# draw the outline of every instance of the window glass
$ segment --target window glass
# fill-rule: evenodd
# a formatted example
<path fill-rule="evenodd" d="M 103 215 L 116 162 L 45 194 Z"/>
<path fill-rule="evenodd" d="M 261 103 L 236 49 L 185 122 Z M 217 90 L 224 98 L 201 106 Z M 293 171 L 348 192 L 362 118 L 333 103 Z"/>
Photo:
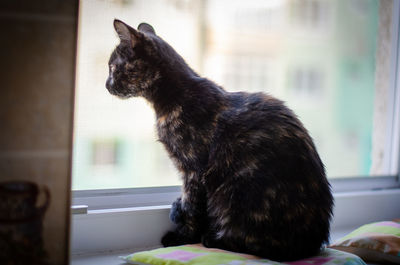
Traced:
<path fill-rule="evenodd" d="M 83 0 L 80 5 L 79 37 L 78 44 L 75 122 L 73 168 L 73 190 L 181 185 L 180 177 L 155 133 L 155 122 L 153 109 L 141 98 L 121 100 L 109 94 L 104 86 L 108 73 L 108 59 L 118 40 L 113 28 L 113 19 L 118 18 L 135 27 L 142 22 L 150 23 L 159 35 L 173 46 L 196 71 L 222 85 L 227 91 L 263 91 L 284 100 L 298 115 L 315 141 L 329 178 L 338 178 L 360 176 L 386 176 L 396 173 L 391 158 L 391 125 L 389 75 L 391 35 L 391 1 L 361 0 L 206 0 Z"/>

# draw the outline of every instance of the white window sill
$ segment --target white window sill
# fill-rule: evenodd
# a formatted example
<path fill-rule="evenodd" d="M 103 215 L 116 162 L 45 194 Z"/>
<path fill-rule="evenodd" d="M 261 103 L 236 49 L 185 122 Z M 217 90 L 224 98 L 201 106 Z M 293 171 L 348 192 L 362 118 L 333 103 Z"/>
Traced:
<path fill-rule="evenodd" d="M 133 252 L 114 252 L 112 253 L 101 254 L 86 256 L 80 256 L 72 257 L 70 261 L 70 265 L 113 265 L 126 264 L 118 257 L 121 256 L 127 255 Z"/>
<path fill-rule="evenodd" d="M 93 210 L 81 215 L 73 215 L 72 220 L 72 251 L 71 264 L 81 265 L 92 264 L 125 264 L 118 257 L 142 250 L 160 247 L 160 237 L 173 226 L 168 218 L 170 206 L 155 206 L 153 207 L 141 207 L 104 210 Z M 391 220 L 400 217 L 400 189 L 392 190 L 369 191 L 346 193 L 334 193 L 335 203 L 334 216 L 331 228 L 331 242 L 343 236 L 361 225 L 372 222 L 386 220 Z"/>

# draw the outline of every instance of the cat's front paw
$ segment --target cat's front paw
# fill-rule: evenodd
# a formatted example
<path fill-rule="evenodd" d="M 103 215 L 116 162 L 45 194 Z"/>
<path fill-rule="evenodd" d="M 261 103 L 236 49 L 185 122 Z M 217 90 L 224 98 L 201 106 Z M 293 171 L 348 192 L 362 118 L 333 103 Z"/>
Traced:
<path fill-rule="evenodd" d="M 175 246 L 180 245 L 181 243 L 180 237 L 176 232 L 170 231 L 169 231 L 162 237 L 161 242 L 164 247 Z"/>
<path fill-rule="evenodd" d="M 203 235 L 201 239 L 201 242 L 205 247 L 210 248 L 220 248 L 220 244 L 221 242 L 215 238 L 215 234 L 210 233 L 206 233 L 208 234 Z"/>
<path fill-rule="evenodd" d="M 183 214 L 181 202 L 181 198 L 178 198 L 177 200 L 173 202 L 170 212 L 170 214 L 169 216 L 171 221 L 176 224 L 180 224 L 183 223 Z"/>

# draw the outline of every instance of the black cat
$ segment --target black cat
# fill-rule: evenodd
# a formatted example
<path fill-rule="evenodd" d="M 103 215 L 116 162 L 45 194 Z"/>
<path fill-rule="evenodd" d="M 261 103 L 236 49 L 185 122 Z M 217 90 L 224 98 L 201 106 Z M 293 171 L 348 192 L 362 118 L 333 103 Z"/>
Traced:
<path fill-rule="evenodd" d="M 333 202 L 329 184 L 326 178 L 324 168 L 311 138 L 294 113 L 279 100 L 263 93 L 230 93 L 211 81 L 196 74 L 174 50 L 158 36 L 150 25 L 143 23 L 136 30 L 120 21 L 115 19 L 114 26 L 121 42 L 113 52 L 109 61 L 109 76 L 105 85 L 111 94 L 124 98 L 139 96 L 146 98 L 153 106 L 156 114 L 158 135 L 183 178 L 183 195 L 174 202 L 170 217 L 176 224 L 176 229 L 167 233 L 161 240 L 164 246 L 201 242 L 206 246 L 248 253 L 275 260 L 294 260 L 317 254 L 322 246 L 328 241 Z"/>

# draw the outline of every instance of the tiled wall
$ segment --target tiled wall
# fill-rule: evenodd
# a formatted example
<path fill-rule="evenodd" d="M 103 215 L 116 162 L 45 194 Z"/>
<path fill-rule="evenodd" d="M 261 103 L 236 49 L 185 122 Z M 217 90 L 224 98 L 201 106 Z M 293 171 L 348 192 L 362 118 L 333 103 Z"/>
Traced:
<path fill-rule="evenodd" d="M 70 181 L 70 160 L 71 154 L 75 59 L 78 0 L 5 0 L 0 2 L 0 164 L 0 181 L 9 180 L 31 180 L 41 185 L 46 185 L 50 188 L 52 199 L 44 221 L 44 238 L 50 264 L 67 264 L 68 260 Z"/>

